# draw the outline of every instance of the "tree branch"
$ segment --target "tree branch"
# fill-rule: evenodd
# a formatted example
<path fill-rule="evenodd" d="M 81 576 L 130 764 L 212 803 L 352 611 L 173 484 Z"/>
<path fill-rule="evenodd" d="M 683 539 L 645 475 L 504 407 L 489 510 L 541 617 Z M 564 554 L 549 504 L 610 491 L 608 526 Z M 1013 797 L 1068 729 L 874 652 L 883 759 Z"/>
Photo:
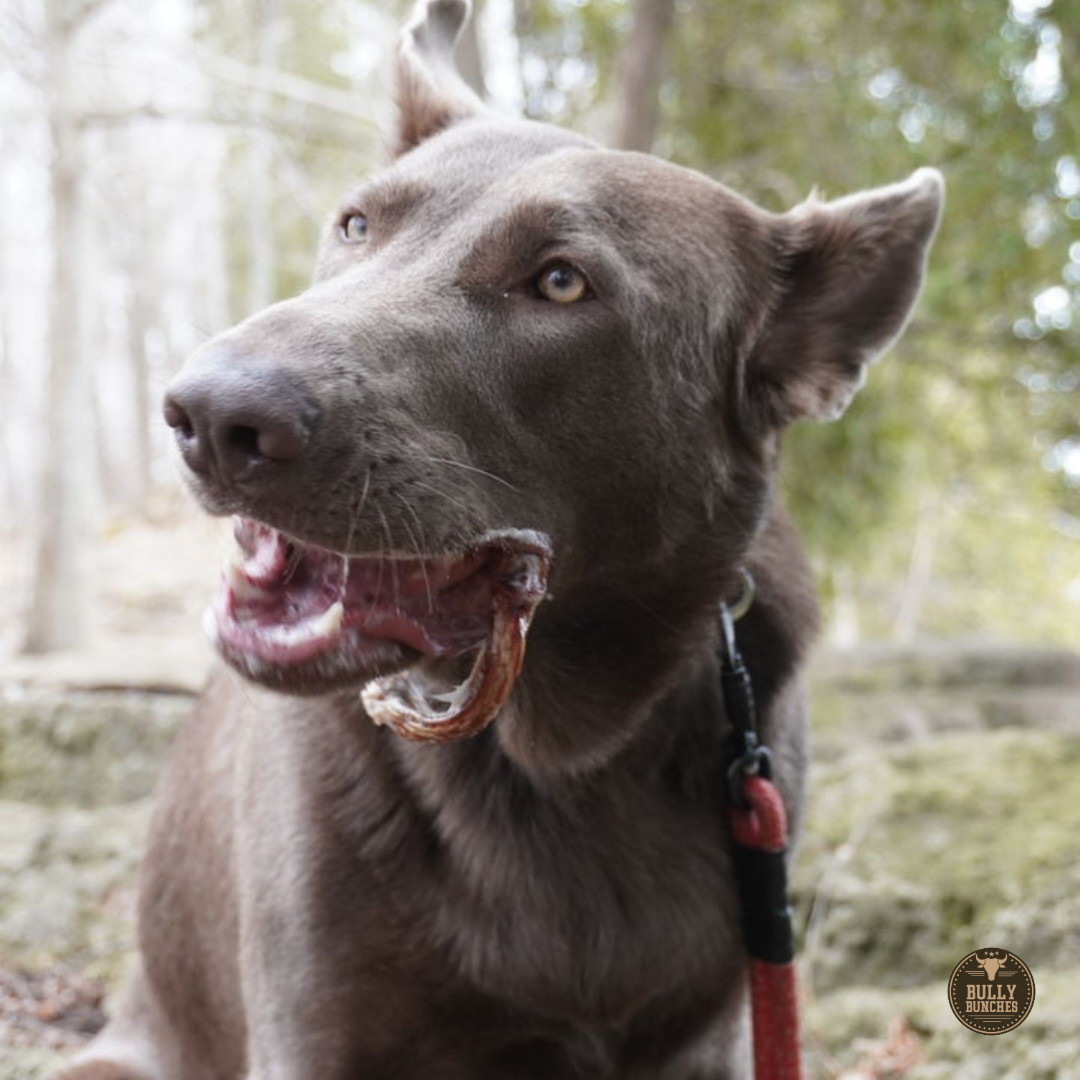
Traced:
<path fill-rule="evenodd" d="M 142 105 L 112 109 L 99 109 L 83 112 L 78 118 L 78 126 L 83 130 L 96 130 L 120 127 L 143 120 L 244 129 L 261 129 L 311 144 L 321 144 L 339 147 L 346 143 L 350 146 L 356 146 L 355 117 L 335 121 L 315 120 L 307 117 L 291 119 L 285 116 L 267 115 L 259 116 L 247 110 L 224 108 L 220 106 L 204 109 L 163 108 L 153 104 L 147 103 Z"/>
<path fill-rule="evenodd" d="M 72 36 L 80 31 L 88 20 L 113 2 L 115 0 L 82 0 L 71 13 L 62 20 L 64 31 L 68 36 Z"/>
<path fill-rule="evenodd" d="M 666 40 L 674 13 L 674 0 L 635 0 L 632 25 L 619 59 L 616 113 L 612 131 L 611 143 L 614 148 L 647 152 L 651 149 L 659 122 L 659 92 L 662 81 Z"/>
<path fill-rule="evenodd" d="M 370 118 L 361 115 L 357 96 L 351 92 L 345 91 L 298 76 L 278 71 L 272 71 L 240 62 L 205 48 L 199 48 L 197 55 L 204 69 L 211 78 L 245 90 L 266 92 L 337 115 L 347 117 L 353 122 L 362 125 L 372 134 L 377 127 Z"/>

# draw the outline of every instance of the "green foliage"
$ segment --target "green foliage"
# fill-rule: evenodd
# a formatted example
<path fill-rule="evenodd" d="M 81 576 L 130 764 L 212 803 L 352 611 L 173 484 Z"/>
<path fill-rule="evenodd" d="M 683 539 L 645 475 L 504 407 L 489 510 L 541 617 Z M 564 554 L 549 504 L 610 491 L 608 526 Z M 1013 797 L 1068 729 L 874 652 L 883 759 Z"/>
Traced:
<path fill-rule="evenodd" d="M 250 69 L 251 85 L 219 86 L 218 92 L 231 98 L 228 115 L 236 116 L 222 173 L 228 203 L 235 209 L 227 215 L 226 246 L 232 295 L 232 317 L 238 319 L 248 315 L 246 287 L 250 272 L 249 216 L 258 212 L 261 227 L 270 231 L 276 258 L 274 288 L 275 299 L 293 295 L 309 284 L 314 250 L 326 217 L 341 195 L 372 166 L 370 126 L 373 118 L 363 107 L 371 95 L 340 71 L 334 61 L 353 46 L 358 24 L 379 25 L 372 5 L 313 4 L 308 0 L 246 0 L 226 5 L 214 0 L 195 0 L 202 46 Z M 260 37 L 271 42 L 268 82 L 275 83 L 278 72 L 356 95 L 356 121 L 304 104 L 284 93 L 261 93 L 256 70 Z M 267 149 L 273 181 L 268 207 L 255 208 L 249 202 L 250 156 L 254 140 L 262 140 Z M 408 5 L 399 3 L 401 18 Z"/>
<path fill-rule="evenodd" d="M 553 120 L 583 128 L 599 103 L 605 100 L 610 92 L 617 48 L 629 24 L 629 14 L 625 5 L 617 0 L 569 4 L 562 0 L 519 0 L 515 5 L 515 30 L 524 52 L 531 62 L 523 64 L 522 77 L 526 115 L 534 119 Z"/>
<path fill-rule="evenodd" d="M 922 632 L 1037 636 L 1080 644 L 1080 619 L 1065 590 L 1080 583 L 1080 542 L 1068 536 L 1080 514 L 1080 486 L 1054 465 L 1072 438 L 1080 448 L 1077 286 L 1080 280 L 1080 110 L 1068 81 L 1080 58 L 1080 2 L 992 4 L 978 0 L 914 5 L 900 0 L 819 0 L 763 5 L 682 0 L 670 44 L 658 152 L 714 176 L 779 213 L 817 186 L 826 197 L 903 178 L 924 163 L 942 167 L 949 185 L 948 203 L 922 302 L 911 327 L 839 425 L 797 425 L 787 438 L 786 498 L 808 539 L 828 596 L 844 579 L 866 633 L 888 634 L 910 583 L 914 538 L 932 522 L 933 556 L 915 626 Z M 577 94 L 554 119 L 571 120 L 600 102 L 619 48 L 604 10 L 599 27 L 574 4 L 520 4 L 543 14 L 542 33 L 524 38 L 524 51 L 552 68 L 559 64 L 558 43 L 580 49 L 598 65 L 590 94 Z M 1041 313 L 1032 302 L 1055 285 L 1066 291 L 1043 296 Z"/>

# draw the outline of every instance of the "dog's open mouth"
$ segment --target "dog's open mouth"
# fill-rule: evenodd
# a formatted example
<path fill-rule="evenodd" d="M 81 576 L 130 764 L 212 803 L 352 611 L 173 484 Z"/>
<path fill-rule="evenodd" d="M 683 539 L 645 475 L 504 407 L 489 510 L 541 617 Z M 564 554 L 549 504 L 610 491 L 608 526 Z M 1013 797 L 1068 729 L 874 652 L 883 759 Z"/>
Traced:
<path fill-rule="evenodd" d="M 244 518 L 236 526 L 237 551 L 226 568 L 221 594 L 209 613 L 208 631 L 224 657 L 247 676 L 284 689 L 365 682 L 362 694 L 369 716 L 410 738 L 443 741 L 476 733 L 491 721 L 508 696 L 521 667 L 527 631 L 536 607 L 545 594 L 550 555 L 548 540 L 536 532 L 509 530 L 485 534 L 462 552 L 440 557 L 348 556 L 297 543 L 270 527 Z M 410 664 L 422 658 L 458 658 L 475 651 L 476 656 L 468 675 L 456 688 L 434 687 Z"/>

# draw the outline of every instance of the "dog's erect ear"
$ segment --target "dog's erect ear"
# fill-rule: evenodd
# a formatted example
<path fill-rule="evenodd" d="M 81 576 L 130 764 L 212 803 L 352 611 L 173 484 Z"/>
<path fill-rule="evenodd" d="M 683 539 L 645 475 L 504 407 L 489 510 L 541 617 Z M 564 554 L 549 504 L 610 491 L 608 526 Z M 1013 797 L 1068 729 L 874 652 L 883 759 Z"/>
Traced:
<path fill-rule="evenodd" d="M 902 331 L 921 287 L 928 250 L 935 234 L 944 195 L 944 180 L 936 170 L 923 168 L 903 183 L 866 191 L 831 202 L 808 201 L 773 221 L 773 239 L 776 251 L 777 289 L 767 322 L 750 352 L 745 370 L 748 394 L 769 426 L 781 426 L 802 417 L 826 420 L 840 416 L 865 378 L 867 365 L 886 349 Z"/>
<path fill-rule="evenodd" d="M 400 155 L 455 122 L 483 111 L 484 105 L 457 72 L 453 57 L 454 45 L 470 13 L 469 0 L 420 0 L 409 23 L 403 33 L 398 56 L 398 97 L 399 113 L 396 151 Z"/>

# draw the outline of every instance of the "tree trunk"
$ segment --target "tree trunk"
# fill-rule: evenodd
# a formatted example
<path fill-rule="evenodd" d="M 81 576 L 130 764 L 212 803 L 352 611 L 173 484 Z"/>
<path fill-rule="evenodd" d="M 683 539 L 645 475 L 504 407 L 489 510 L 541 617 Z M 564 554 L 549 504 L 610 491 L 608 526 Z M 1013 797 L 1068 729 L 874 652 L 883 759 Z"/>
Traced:
<path fill-rule="evenodd" d="M 270 305 L 276 298 L 276 252 L 273 207 L 274 146 L 272 134 L 265 127 L 251 132 L 248 154 L 248 183 L 244 195 L 248 264 L 247 315 Z M 254 0 L 254 65 L 261 74 L 269 74 L 277 70 L 282 39 L 281 0 Z M 260 91 L 253 96 L 253 111 L 257 119 L 263 117 L 270 108 L 272 97 L 267 91 Z"/>
<path fill-rule="evenodd" d="M 849 568 L 839 566 L 833 573 L 833 593 L 832 618 L 829 630 L 829 642 L 835 648 L 847 649 L 855 646 L 862 637 L 856 591 L 853 576 Z"/>
<path fill-rule="evenodd" d="M 944 509 L 938 500 L 928 495 L 924 495 L 920 505 L 914 541 L 901 597 L 893 628 L 894 639 L 903 644 L 909 644 L 916 638 L 922 612 L 933 586 L 933 573 Z"/>
<path fill-rule="evenodd" d="M 222 144 L 210 167 L 214 172 L 215 183 L 205 186 L 196 215 L 201 230 L 196 248 L 201 265 L 206 268 L 195 302 L 195 315 L 197 326 L 202 336 L 209 337 L 222 331 L 237 321 L 231 301 L 225 218 L 228 188 L 225 163 L 227 154 L 222 136 Z M 170 356 L 181 350 L 176 350 L 170 333 L 168 347 Z"/>
<path fill-rule="evenodd" d="M 134 439 L 132 449 L 134 460 L 127 472 L 127 496 L 133 504 L 138 505 L 144 501 L 152 486 L 152 456 L 151 421 L 152 409 L 149 373 L 150 362 L 147 347 L 148 334 L 152 325 L 152 316 L 144 284 L 133 278 L 130 284 L 127 315 L 127 355 L 130 366 L 132 397 L 131 403 Z M 156 269 L 151 262 L 151 270 Z"/>
<path fill-rule="evenodd" d="M 7 260 L 3 257 L 4 223 L 0 218 L 0 517 L 6 524 L 0 527 L 0 535 L 7 531 L 11 522 L 15 520 L 18 509 L 17 489 L 14 462 L 14 442 L 11 435 L 15 402 L 14 364 L 12 360 L 8 319 Z M 0 193 L 4 190 L 3 164 L 0 162 Z M 0 214 L 6 209 L 0 201 Z"/>
<path fill-rule="evenodd" d="M 651 149 L 659 123 L 659 93 L 662 82 L 666 41 L 674 13 L 674 0 L 634 0 L 632 26 L 619 58 L 614 113 L 610 142 L 614 148 L 646 152 Z"/>
<path fill-rule="evenodd" d="M 51 148 L 50 189 L 53 264 L 51 272 L 47 338 L 48 391 L 37 517 L 31 604 L 25 648 L 29 652 L 45 652 L 78 645 L 84 639 L 89 605 L 84 556 L 90 541 L 90 504 L 93 473 L 93 412 L 82 330 L 82 291 L 79 275 L 83 271 L 86 231 L 80 137 L 75 111 L 77 88 L 72 85 L 71 48 L 60 0 L 48 0 L 45 6 L 45 40 L 47 112 Z"/>

